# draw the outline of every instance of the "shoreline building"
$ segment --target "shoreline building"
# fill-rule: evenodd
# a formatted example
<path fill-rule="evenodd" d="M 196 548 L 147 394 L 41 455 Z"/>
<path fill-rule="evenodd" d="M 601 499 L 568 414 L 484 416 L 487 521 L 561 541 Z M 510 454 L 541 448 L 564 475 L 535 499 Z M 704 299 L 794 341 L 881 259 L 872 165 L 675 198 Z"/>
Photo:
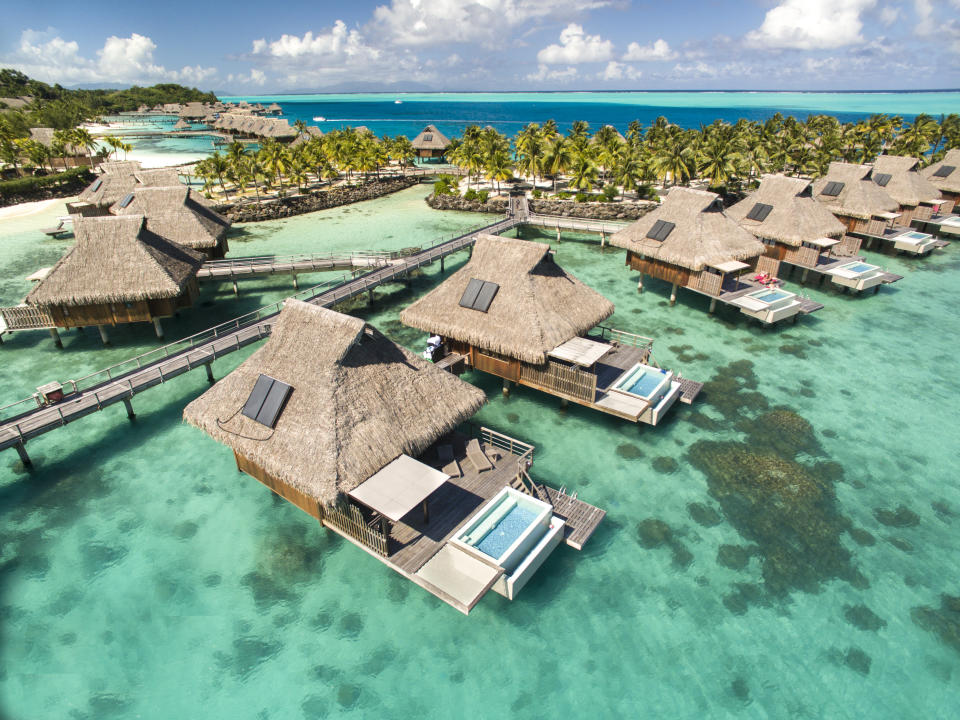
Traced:
<path fill-rule="evenodd" d="M 416 152 L 419 159 L 443 159 L 447 150 L 451 146 L 451 141 L 437 129 L 435 125 L 430 124 L 423 129 L 410 143 Z"/>

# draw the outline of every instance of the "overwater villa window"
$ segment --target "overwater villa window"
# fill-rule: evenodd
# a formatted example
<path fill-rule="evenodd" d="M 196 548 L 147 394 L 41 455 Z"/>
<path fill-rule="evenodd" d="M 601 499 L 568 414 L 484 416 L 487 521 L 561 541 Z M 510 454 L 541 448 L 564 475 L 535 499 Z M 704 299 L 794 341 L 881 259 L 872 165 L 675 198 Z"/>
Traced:
<path fill-rule="evenodd" d="M 274 428 L 278 419 L 293 388 L 289 385 L 261 373 L 242 410 L 243 415 L 269 428 Z"/>
<path fill-rule="evenodd" d="M 499 285 L 495 283 L 471 278 L 460 300 L 459 305 L 465 308 L 477 310 L 486 313 L 499 289 Z"/>
<path fill-rule="evenodd" d="M 745 218 L 759 222 L 763 222 L 768 217 L 774 206 L 762 203 L 756 203 Z"/>
<path fill-rule="evenodd" d="M 822 191 L 822 195 L 834 197 L 838 196 L 845 186 L 845 183 L 831 181 L 826 184 Z"/>
<path fill-rule="evenodd" d="M 882 173 L 873 173 L 873 179 L 876 184 L 881 187 L 886 187 L 892 178 L 892 174 Z"/>
<path fill-rule="evenodd" d="M 949 176 L 956 170 L 955 166 L 943 165 L 933 173 L 933 177 L 944 178 Z"/>
<path fill-rule="evenodd" d="M 666 238 L 675 227 L 675 223 L 661 220 L 657 220 L 649 231 L 647 232 L 646 237 L 653 240 L 661 242 L 666 239 Z"/>
<path fill-rule="evenodd" d="M 128 193 L 121 201 L 119 205 L 120 208 L 125 208 L 129 206 L 134 198 L 134 193 Z"/>

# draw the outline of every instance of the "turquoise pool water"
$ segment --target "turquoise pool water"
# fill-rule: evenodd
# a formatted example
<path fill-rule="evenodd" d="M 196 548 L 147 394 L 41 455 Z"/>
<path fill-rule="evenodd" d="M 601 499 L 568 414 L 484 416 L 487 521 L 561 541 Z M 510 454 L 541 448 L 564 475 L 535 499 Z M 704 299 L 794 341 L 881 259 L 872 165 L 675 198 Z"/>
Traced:
<path fill-rule="evenodd" d="M 851 272 L 858 273 L 863 273 L 871 271 L 877 269 L 876 266 L 864 263 L 857 263 L 846 266 L 844 266 L 843 269 Z"/>
<path fill-rule="evenodd" d="M 664 378 L 664 374 L 656 370 L 650 369 L 640 370 L 640 376 L 630 375 L 625 378 L 625 382 L 616 386 L 620 389 L 639 396 L 643 398 L 649 398 L 660 385 Z"/>
<path fill-rule="evenodd" d="M 730 308 L 708 316 L 707 299 L 689 293 L 670 308 L 665 287 L 650 279 L 642 295 L 621 251 L 524 229 L 523 235 L 553 244 L 560 264 L 617 303 L 610 325 L 656 338 L 654 354 L 660 364 L 708 384 L 695 406 L 680 405 L 656 428 L 629 424 L 521 387 L 503 398 L 498 380 L 467 373 L 491 399 L 477 421 L 536 445 L 532 475 L 605 508 L 609 514 L 582 553 L 559 547 L 513 603 L 491 592 L 466 618 L 237 472 L 231 453 L 179 419 L 184 406 L 208 386 L 200 371 L 136 397 L 134 423 L 117 406 L 28 443 L 37 470 L 27 474 L 12 451 L 0 453 L 0 716 L 11 719 L 64 718 L 450 718 L 469 706 L 479 717 L 860 718 L 952 717 L 960 680 L 957 614 L 947 597 L 960 595 L 956 572 L 960 555 L 960 446 L 949 439 L 960 424 L 960 390 L 955 382 L 960 346 L 960 317 L 950 302 L 960 285 L 960 249 L 955 245 L 924 258 L 864 254 L 904 280 L 865 297 L 840 294 L 827 283 L 804 290 L 827 307 L 793 326 L 763 330 Z M 477 223 L 478 217 L 433 212 L 422 203 L 423 187 L 366 204 L 238 230 L 230 245 L 236 254 L 400 247 Z M 148 326 L 114 331 L 114 348 L 101 349 L 95 334 L 64 333 L 64 351 L 56 351 L 45 333 L 19 334 L 0 347 L 0 399 L 16 399 L 48 379 L 80 374 L 156 344 Z M 29 287 L 24 276 L 58 258 L 68 244 L 39 233 L 61 209 L 44 216 L 0 222 L 0 302 L 18 301 Z M 203 288 L 200 306 L 167 326 L 171 339 L 286 295 L 286 280 L 243 283 L 237 300 L 228 286 Z M 433 266 L 409 288 L 390 286 L 357 313 L 418 352 L 426 336 L 399 324 L 399 310 L 441 280 Z M 913 349 L 909 377 L 889 358 L 892 341 Z M 250 348 L 214 364 L 220 377 L 254 350 Z M 838 380 L 837 368 L 855 368 L 856 388 Z M 918 376 L 938 393 L 915 392 Z M 447 263 L 448 274 L 466 260 L 458 254 Z"/>
<path fill-rule="evenodd" d="M 768 303 L 772 303 L 782 299 L 790 297 L 791 293 L 786 292 L 774 289 L 767 290 L 769 291 L 751 294 L 750 297 L 757 300 Z"/>
<path fill-rule="evenodd" d="M 531 524 L 536 519 L 537 513 L 516 504 L 484 537 L 476 546 L 483 553 L 495 560 L 501 557 L 506 550 L 510 547 Z"/>

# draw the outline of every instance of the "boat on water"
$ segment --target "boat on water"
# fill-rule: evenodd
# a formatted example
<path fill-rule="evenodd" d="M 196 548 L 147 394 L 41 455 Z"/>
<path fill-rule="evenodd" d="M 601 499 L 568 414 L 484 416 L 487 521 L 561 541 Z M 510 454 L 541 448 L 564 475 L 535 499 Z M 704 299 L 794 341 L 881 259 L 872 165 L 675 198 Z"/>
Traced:
<path fill-rule="evenodd" d="M 322 122 L 326 120 L 326 118 L 322 116 L 314 116 L 313 119 L 314 122 Z"/>
<path fill-rule="evenodd" d="M 394 104 L 402 104 L 402 100 L 398 99 L 397 98 L 394 102 Z"/>

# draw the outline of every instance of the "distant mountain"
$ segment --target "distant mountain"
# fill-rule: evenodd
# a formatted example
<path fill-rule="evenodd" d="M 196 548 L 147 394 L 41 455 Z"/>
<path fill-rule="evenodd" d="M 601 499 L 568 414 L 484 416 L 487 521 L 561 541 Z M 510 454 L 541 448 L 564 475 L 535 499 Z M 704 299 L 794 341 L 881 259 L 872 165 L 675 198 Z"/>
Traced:
<path fill-rule="evenodd" d="M 75 90 L 123 90 L 132 87 L 132 85 L 128 83 L 109 83 L 100 82 L 96 83 L 87 83 L 65 86 L 66 89 Z"/>

